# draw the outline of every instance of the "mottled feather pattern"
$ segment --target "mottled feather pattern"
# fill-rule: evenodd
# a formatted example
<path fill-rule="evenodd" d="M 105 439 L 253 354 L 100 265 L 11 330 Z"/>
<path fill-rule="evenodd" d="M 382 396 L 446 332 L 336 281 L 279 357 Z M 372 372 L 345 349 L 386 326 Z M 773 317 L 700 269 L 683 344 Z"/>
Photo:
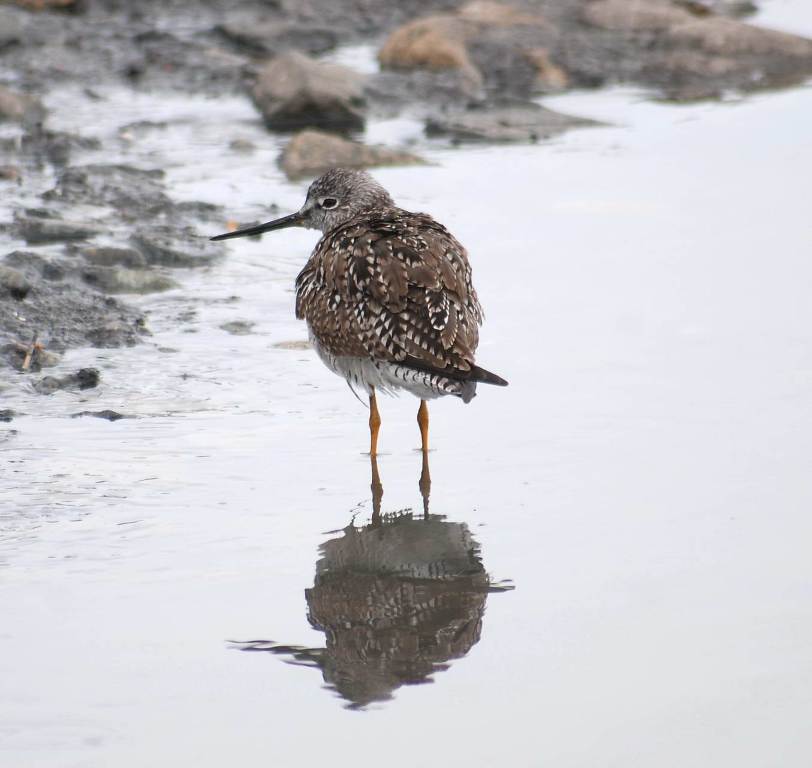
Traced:
<path fill-rule="evenodd" d="M 355 356 L 400 363 L 462 379 L 472 370 L 482 312 L 473 285 L 465 248 L 440 224 L 427 215 L 389 208 L 365 211 L 325 234 L 297 279 L 296 315 L 308 322 L 311 332 L 325 351 L 337 356 Z"/>
<path fill-rule="evenodd" d="M 370 393 L 407 391 L 423 400 L 450 394 L 468 403 L 475 395 L 478 382 L 505 387 L 507 381 L 474 363 L 482 312 L 473 285 L 465 248 L 441 225 L 425 213 L 411 213 L 397 207 L 388 192 L 364 171 L 333 167 L 311 184 L 301 210 L 270 222 L 216 236 L 215 240 L 254 235 L 294 226 L 316 229 L 324 233 L 296 282 L 296 315 L 307 322 L 313 347 L 330 370 Z"/>

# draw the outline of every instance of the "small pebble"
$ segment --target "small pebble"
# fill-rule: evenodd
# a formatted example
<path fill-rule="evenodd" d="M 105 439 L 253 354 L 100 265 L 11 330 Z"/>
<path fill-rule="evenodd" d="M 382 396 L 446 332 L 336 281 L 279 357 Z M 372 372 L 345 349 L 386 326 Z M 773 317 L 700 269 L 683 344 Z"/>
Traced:
<path fill-rule="evenodd" d="M 233 335 L 247 335 L 251 333 L 255 323 L 248 321 L 242 321 L 239 320 L 227 322 L 219 326 L 219 328 Z"/>

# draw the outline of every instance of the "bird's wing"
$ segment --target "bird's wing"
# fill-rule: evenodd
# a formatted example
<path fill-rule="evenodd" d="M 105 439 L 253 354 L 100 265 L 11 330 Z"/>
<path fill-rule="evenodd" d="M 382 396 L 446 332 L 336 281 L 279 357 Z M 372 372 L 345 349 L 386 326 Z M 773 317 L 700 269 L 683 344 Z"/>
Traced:
<path fill-rule="evenodd" d="M 350 222 L 325 236 L 297 280 L 297 316 L 306 319 L 319 342 L 334 354 L 361 356 L 390 361 L 434 371 L 465 376 L 472 369 L 482 313 L 471 279 L 471 270 L 465 249 L 447 230 L 427 215 L 388 211 L 380 216 Z"/>

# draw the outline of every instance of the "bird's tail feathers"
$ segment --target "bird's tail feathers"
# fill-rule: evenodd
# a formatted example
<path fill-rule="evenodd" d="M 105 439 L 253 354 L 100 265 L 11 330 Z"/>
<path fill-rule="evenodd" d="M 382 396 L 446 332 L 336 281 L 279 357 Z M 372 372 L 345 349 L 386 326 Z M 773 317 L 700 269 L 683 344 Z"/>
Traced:
<path fill-rule="evenodd" d="M 471 368 L 469 381 L 473 381 L 490 384 L 498 386 L 507 386 L 508 382 L 499 376 L 475 365 Z"/>

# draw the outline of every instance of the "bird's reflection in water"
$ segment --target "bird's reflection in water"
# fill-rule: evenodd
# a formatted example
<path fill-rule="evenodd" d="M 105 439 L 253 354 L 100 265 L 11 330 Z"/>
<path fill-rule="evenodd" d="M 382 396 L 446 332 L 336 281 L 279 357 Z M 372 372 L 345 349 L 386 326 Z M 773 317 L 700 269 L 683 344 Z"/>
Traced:
<path fill-rule="evenodd" d="M 492 584 L 480 558 L 479 548 L 464 523 L 449 522 L 428 512 L 430 482 L 427 457 L 424 453 L 420 484 L 425 513 L 417 518 L 408 512 L 381 515 L 380 507 L 383 491 L 376 460 L 371 458 L 373 513 L 372 523 L 360 528 L 350 524 L 341 535 L 322 544 L 313 587 L 305 591 L 310 625 L 325 634 L 326 648 L 312 648 L 284 645 L 269 641 L 238 642 L 237 647 L 249 651 L 264 651 L 287 656 L 292 663 L 319 668 L 328 687 L 336 691 L 353 708 L 361 708 L 373 702 L 388 700 L 399 686 L 430 682 L 433 674 L 448 667 L 448 662 L 466 655 L 480 638 L 487 594 L 510 588 Z"/>

